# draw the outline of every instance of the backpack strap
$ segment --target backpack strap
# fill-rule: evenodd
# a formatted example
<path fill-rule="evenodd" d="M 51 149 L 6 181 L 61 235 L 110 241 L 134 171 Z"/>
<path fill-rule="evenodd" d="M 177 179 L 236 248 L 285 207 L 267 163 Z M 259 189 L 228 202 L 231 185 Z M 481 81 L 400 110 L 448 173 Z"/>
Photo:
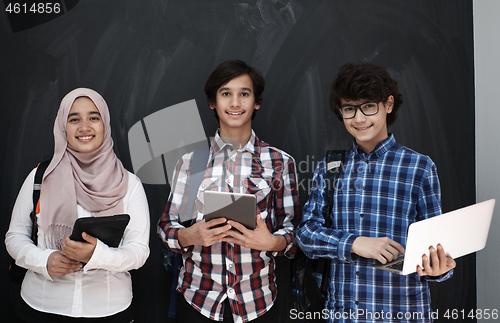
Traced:
<path fill-rule="evenodd" d="M 333 198 L 337 182 L 342 171 L 345 155 L 345 150 L 328 150 L 325 157 L 326 165 L 326 176 L 328 195 L 327 212 L 323 214 L 325 221 L 325 227 L 330 228 L 331 226 L 330 215 L 333 208 Z M 321 274 L 321 283 L 319 284 L 320 292 L 326 297 L 328 291 L 330 262 L 325 258 L 319 258 L 317 266 L 317 272 Z"/>
<path fill-rule="evenodd" d="M 209 147 L 201 147 L 203 148 L 198 148 L 193 151 L 193 155 L 191 159 L 191 165 L 190 170 L 188 203 L 186 212 L 188 216 L 191 216 L 194 208 L 195 200 L 197 196 L 198 189 L 203 179 L 207 166 L 207 162 L 209 157 L 210 149 Z M 175 318 L 177 304 L 178 294 L 176 289 L 178 280 L 179 270 L 182 264 L 182 255 L 171 251 L 164 248 L 164 257 L 171 257 L 166 261 L 170 261 L 173 277 L 168 314 L 168 318 Z M 190 219 L 192 220 L 183 222 L 183 226 L 189 226 L 193 223 L 195 219 Z"/>
<path fill-rule="evenodd" d="M 328 192 L 328 202 L 327 211 L 325 215 L 325 227 L 331 227 L 330 219 L 330 215 L 332 211 L 333 207 L 333 198 L 335 190 L 336 185 L 342 170 L 345 156 L 345 150 L 328 150 L 326 153 L 326 176 Z"/>
<path fill-rule="evenodd" d="M 50 164 L 51 158 L 38 164 L 37 169 L 35 175 L 33 187 L 33 194 L 32 198 L 33 204 L 33 209 L 31 213 L 30 212 L 30 216 L 32 223 L 32 229 L 31 238 L 35 245 L 37 245 L 37 238 L 38 234 L 37 219 L 36 217 L 38 206 L 42 181 L 44 173 L 49 164 Z"/>
<path fill-rule="evenodd" d="M 190 175 L 189 184 L 189 193 L 188 198 L 187 213 L 189 216 L 192 214 L 195 200 L 197 196 L 198 189 L 200 185 L 203 180 L 204 174 L 207 167 L 207 162 L 209 157 L 210 149 L 209 147 L 201 147 L 203 148 L 198 148 L 193 151 L 193 155 L 191 159 Z"/>

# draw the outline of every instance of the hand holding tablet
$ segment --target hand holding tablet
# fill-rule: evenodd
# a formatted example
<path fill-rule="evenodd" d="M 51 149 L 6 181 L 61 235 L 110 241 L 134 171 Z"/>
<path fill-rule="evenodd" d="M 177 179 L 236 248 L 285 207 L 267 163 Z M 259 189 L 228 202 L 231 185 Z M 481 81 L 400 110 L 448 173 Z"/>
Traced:
<path fill-rule="evenodd" d="M 94 217 L 80 218 L 76 220 L 70 239 L 75 241 L 86 242 L 82 237 L 82 231 L 100 240 L 111 247 L 118 247 L 123 236 L 125 229 L 129 222 L 130 218 L 129 214 L 121 214 L 112 216 Z"/>
<path fill-rule="evenodd" d="M 238 222 L 242 224 L 249 229 L 254 230 L 256 226 L 256 199 L 255 195 L 213 191 L 204 191 L 204 202 L 205 220 L 208 221 L 215 218 L 224 218 Z"/>

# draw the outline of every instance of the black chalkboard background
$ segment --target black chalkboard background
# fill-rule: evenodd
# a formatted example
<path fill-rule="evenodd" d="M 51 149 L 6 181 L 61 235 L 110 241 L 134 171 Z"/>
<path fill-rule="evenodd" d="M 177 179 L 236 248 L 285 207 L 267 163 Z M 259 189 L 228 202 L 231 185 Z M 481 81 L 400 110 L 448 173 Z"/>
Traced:
<path fill-rule="evenodd" d="M 297 160 L 302 205 L 307 199 L 307 184 L 317 163 L 328 149 L 348 148 L 353 141 L 328 107 L 329 86 L 341 65 L 347 62 L 365 61 L 386 66 L 399 83 L 405 102 L 394 125 L 389 129 L 400 143 L 431 157 L 437 164 L 441 182 L 443 212 L 475 203 L 474 75 L 472 0 L 381 0 L 377 1 L 291 0 L 228 1 L 218 0 L 120 0 L 66 1 L 65 13 L 38 25 L 24 21 L 21 15 L 9 17 L 1 5 L 0 24 L 0 128 L 2 132 L 0 170 L 0 232 L 5 235 L 18 191 L 27 174 L 42 159 L 53 152 L 52 127 L 60 101 L 65 94 L 77 87 L 88 87 L 96 90 L 105 98 L 110 108 L 115 151 L 127 169 L 133 172 L 126 135 L 133 124 L 152 113 L 172 105 L 192 99 L 196 100 L 207 136 L 212 136 L 218 125 L 206 102 L 203 89 L 207 77 L 218 64 L 227 59 L 241 59 L 261 70 L 267 80 L 263 104 L 252 126 L 260 138 L 290 153 Z M 160 246 L 156 237 L 156 224 L 169 193 L 168 186 L 145 185 L 151 209 L 151 254 L 144 268 L 133 272 L 135 322 L 166 322 L 165 304 L 169 293 L 166 275 L 162 267 Z M 476 307 L 475 259 L 474 255 L 460 259 L 453 279 L 431 286 L 434 309 L 439 311 L 441 322 L 447 309 L 468 310 Z M 3 247 L 0 253 L 3 272 L 0 276 L 0 316 L 12 322 L 13 316 L 8 300 L 6 269 L 10 260 Z M 280 259 L 281 307 L 284 313 L 281 321 L 287 321 L 287 262 Z"/>

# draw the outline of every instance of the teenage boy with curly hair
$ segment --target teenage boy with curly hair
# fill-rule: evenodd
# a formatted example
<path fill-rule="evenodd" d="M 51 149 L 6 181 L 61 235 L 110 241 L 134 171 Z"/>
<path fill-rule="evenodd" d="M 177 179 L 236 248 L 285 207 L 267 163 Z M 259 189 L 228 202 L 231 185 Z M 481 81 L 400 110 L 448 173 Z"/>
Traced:
<path fill-rule="evenodd" d="M 323 214 L 326 212 L 328 195 L 325 179 L 325 160 L 318 164 L 313 179 L 315 186 L 304 208 L 303 219 L 296 232 L 297 243 L 309 258 L 325 257 L 331 259 L 329 291 L 326 303 L 329 322 L 371 322 L 375 321 L 394 322 L 430 322 L 432 314 L 428 281 L 444 281 L 452 276 L 455 261 L 446 255 L 441 245 L 430 247 L 430 257 L 423 256 L 422 263 L 413 274 L 402 276 L 371 267 L 376 260 L 384 264 L 393 260 L 405 251 L 407 229 L 411 223 L 441 214 L 440 187 L 436 167 L 431 159 L 397 143 L 393 134 L 388 133 L 387 127 L 395 121 L 397 112 L 403 101 L 396 82 L 383 67 L 367 63 L 349 64 L 341 67 L 331 88 L 330 103 L 332 109 L 354 138 L 353 146 L 346 153 L 342 170 L 335 190 L 331 218 L 331 228 L 326 228 Z"/>

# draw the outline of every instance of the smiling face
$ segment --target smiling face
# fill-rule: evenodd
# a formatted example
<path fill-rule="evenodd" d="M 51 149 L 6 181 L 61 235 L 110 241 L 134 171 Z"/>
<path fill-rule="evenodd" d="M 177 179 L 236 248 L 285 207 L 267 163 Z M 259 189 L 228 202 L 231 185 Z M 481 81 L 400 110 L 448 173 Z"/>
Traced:
<path fill-rule="evenodd" d="M 86 97 L 80 97 L 75 100 L 69 113 L 66 126 L 66 135 L 68 144 L 75 150 L 83 153 L 95 151 L 102 143 L 104 139 L 104 125 L 99 111 L 93 102 L 93 101 Z"/>
<path fill-rule="evenodd" d="M 379 111 L 376 115 L 365 116 L 358 108 L 354 117 L 355 118 L 347 119 L 343 119 L 344 124 L 349 133 L 355 138 L 357 144 L 367 153 L 371 152 L 380 142 L 388 137 L 386 117 L 392 111 L 394 100 L 393 96 L 389 96 L 386 103 L 380 102 L 379 105 Z M 358 105 L 372 100 L 356 100 L 352 101 L 341 99 L 341 106 L 352 105 Z"/>
<path fill-rule="evenodd" d="M 255 103 L 255 99 L 252 80 L 248 74 L 242 74 L 221 87 L 217 90 L 215 104 L 210 105 L 211 109 L 215 109 L 219 118 L 220 126 L 220 137 L 226 137 L 233 138 L 240 141 L 244 145 L 251 135 L 251 121 L 253 112 L 261 107 Z"/>

